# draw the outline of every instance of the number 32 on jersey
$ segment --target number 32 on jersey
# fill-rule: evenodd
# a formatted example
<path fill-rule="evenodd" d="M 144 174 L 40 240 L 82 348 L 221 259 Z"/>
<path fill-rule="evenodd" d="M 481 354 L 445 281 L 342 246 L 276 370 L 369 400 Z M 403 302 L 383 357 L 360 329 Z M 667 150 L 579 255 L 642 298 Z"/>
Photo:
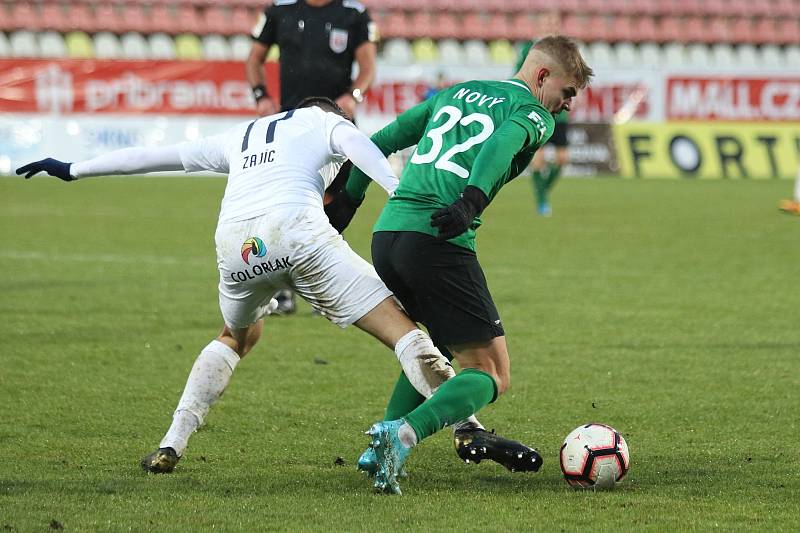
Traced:
<path fill-rule="evenodd" d="M 494 130 L 494 123 L 488 115 L 481 113 L 472 113 L 465 116 L 459 108 L 452 106 L 444 106 L 433 116 L 433 122 L 438 121 L 443 115 L 447 115 L 445 122 L 427 132 L 427 137 L 431 139 L 432 143 L 430 150 L 423 154 L 417 149 L 409 161 L 413 164 L 427 164 L 435 161 L 434 166 L 435 168 L 451 172 L 464 179 L 469 178 L 469 170 L 451 161 L 452 157 L 459 153 L 465 152 L 474 146 L 483 142 L 491 136 Z M 476 122 L 483 128 L 476 134 L 468 138 L 463 142 L 458 143 L 441 153 L 444 147 L 443 136 L 458 125 L 467 126 Z"/>

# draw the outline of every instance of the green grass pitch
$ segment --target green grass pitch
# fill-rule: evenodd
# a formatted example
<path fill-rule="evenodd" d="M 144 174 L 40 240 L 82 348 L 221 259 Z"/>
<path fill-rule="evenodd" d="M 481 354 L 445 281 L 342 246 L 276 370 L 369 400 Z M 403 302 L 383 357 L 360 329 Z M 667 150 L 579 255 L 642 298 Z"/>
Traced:
<path fill-rule="evenodd" d="M 195 356 L 219 329 L 213 232 L 224 180 L 211 178 L 104 178 L 70 184 L 39 177 L 0 179 L 0 353 L 0 529 L 13 531 L 70 530 L 224 530 L 412 531 L 740 530 L 796 531 L 800 526 L 800 454 L 797 449 L 800 378 L 800 218 L 779 214 L 776 202 L 790 193 L 790 182 L 565 180 L 554 193 L 554 218 L 537 218 L 528 181 L 512 182 L 489 208 L 478 239 L 479 255 L 505 325 L 512 358 L 513 385 L 508 394 L 479 414 L 486 426 L 540 448 L 546 463 L 539 474 L 511 474 L 495 464 L 465 465 L 456 460 L 449 429 L 427 440 L 411 455 L 402 498 L 376 495 L 353 465 L 368 441 L 362 432 L 379 417 L 398 370 L 393 354 L 356 329 L 339 330 L 302 305 L 295 317 L 269 319 L 262 341 L 238 368 L 228 391 L 213 410 L 173 476 L 144 475 L 137 461 L 159 443 Z M 562 481 L 557 458 L 561 441 L 572 428 L 589 420 L 613 425 L 628 439 L 632 458 L 631 474 L 615 492 L 575 492 Z M 375 189 L 346 236 L 361 255 L 369 254 L 369 229 L 382 203 Z"/>

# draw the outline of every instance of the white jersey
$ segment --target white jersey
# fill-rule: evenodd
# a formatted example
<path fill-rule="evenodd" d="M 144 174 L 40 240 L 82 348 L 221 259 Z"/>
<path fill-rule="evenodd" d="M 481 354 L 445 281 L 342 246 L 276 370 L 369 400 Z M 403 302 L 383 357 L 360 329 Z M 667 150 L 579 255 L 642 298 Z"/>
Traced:
<path fill-rule="evenodd" d="M 316 106 L 283 112 L 238 125 L 219 135 L 180 145 L 180 156 L 186 171 L 210 170 L 229 174 L 219 217 L 219 221 L 236 221 L 247 220 L 266 213 L 277 206 L 301 205 L 321 206 L 324 192 L 333 180 L 346 157 L 331 140 L 335 128 L 356 128 L 350 122 L 336 114 L 324 111 Z"/>

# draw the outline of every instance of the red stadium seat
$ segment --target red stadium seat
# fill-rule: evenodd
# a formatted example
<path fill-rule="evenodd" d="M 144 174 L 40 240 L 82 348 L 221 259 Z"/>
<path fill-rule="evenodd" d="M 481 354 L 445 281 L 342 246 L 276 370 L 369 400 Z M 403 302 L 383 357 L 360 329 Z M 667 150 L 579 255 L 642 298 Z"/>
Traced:
<path fill-rule="evenodd" d="M 681 42 L 683 38 L 682 26 L 681 22 L 678 18 L 671 16 L 664 16 L 661 20 L 658 29 L 657 40 L 660 42 Z"/>
<path fill-rule="evenodd" d="M 459 33 L 459 23 L 454 13 L 443 12 L 436 15 L 433 25 L 431 29 L 430 37 L 437 40 L 442 39 L 456 38 Z"/>
<path fill-rule="evenodd" d="M 731 34 L 727 18 L 720 16 L 715 16 L 710 19 L 708 29 L 708 38 L 706 42 L 713 43 L 731 43 Z"/>
<path fill-rule="evenodd" d="M 782 18 L 777 20 L 775 37 L 772 42 L 779 44 L 796 45 L 800 42 L 800 29 L 798 26 L 798 20 L 795 18 Z"/>
<path fill-rule="evenodd" d="M 33 3 L 23 2 L 16 2 L 11 5 L 10 17 L 12 29 L 36 31 L 42 30 L 45 26 L 43 23 L 38 10 Z"/>
<path fill-rule="evenodd" d="M 436 23 L 431 13 L 426 11 L 417 11 L 410 14 L 408 26 L 405 37 L 415 39 L 425 37 L 431 37 L 431 34 Z"/>
<path fill-rule="evenodd" d="M 216 5 L 211 5 L 206 8 L 203 13 L 203 21 L 207 32 L 214 34 L 227 35 L 233 34 L 229 10 L 222 6 Z"/>
<path fill-rule="evenodd" d="M 409 33 L 409 25 L 405 14 L 401 11 L 391 11 L 388 14 L 381 18 L 379 25 L 380 32 L 384 38 L 390 38 L 407 37 Z"/>
<path fill-rule="evenodd" d="M 61 32 L 69 31 L 69 22 L 66 16 L 66 11 L 61 3 L 46 3 L 41 6 L 41 19 L 45 30 L 46 29 Z"/>
<path fill-rule="evenodd" d="M 751 43 L 755 42 L 754 38 L 752 22 L 750 18 L 744 17 L 733 19 L 731 26 L 731 35 L 733 43 Z"/>
<path fill-rule="evenodd" d="M 773 0 L 773 4 L 771 10 L 775 17 L 796 17 L 800 16 L 800 4 L 795 0 Z"/>
<path fill-rule="evenodd" d="M 180 5 L 178 9 L 176 20 L 177 33 L 192 33 L 198 35 L 206 33 L 205 23 L 203 18 L 199 15 L 197 8 L 193 5 L 187 4 L 185 5 Z"/>
<path fill-rule="evenodd" d="M 151 30 L 147 33 L 161 33 L 176 34 L 180 31 L 174 21 L 175 15 L 171 7 L 166 4 L 156 4 L 151 6 L 149 16 Z"/>
<path fill-rule="evenodd" d="M 761 44 L 775 42 L 777 30 L 776 20 L 770 17 L 763 17 L 755 20 L 753 27 L 753 36 L 754 42 Z"/>
<path fill-rule="evenodd" d="M 79 3 L 71 3 L 67 10 L 67 25 L 70 30 L 80 30 L 86 32 L 94 32 L 96 28 L 94 13 L 87 4 Z"/>
<path fill-rule="evenodd" d="M 683 29 L 682 33 L 684 42 L 693 42 L 697 43 L 704 42 L 708 42 L 708 35 L 706 25 L 706 19 L 699 16 L 691 16 L 684 19 Z"/>
<path fill-rule="evenodd" d="M 261 13 L 261 9 L 251 10 L 242 6 L 237 6 L 233 8 L 230 17 L 230 28 L 227 33 L 229 35 L 233 35 L 250 34 L 258 19 L 259 14 Z"/>
<path fill-rule="evenodd" d="M 486 24 L 484 38 L 487 40 L 510 39 L 511 29 L 506 13 L 493 13 L 489 18 Z"/>
<path fill-rule="evenodd" d="M 658 31 L 654 17 L 649 15 L 638 15 L 634 17 L 631 30 L 631 40 L 637 43 L 657 41 Z"/>
<path fill-rule="evenodd" d="M 640 18 L 638 16 L 635 24 L 631 17 L 626 15 L 616 15 L 613 19 L 609 33 L 609 40 L 613 42 L 638 42 L 638 35 L 635 27 L 639 22 Z M 646 19 L 650 17 L 642 17 Z"/>
<path fill-rule="evenodd" d="M 488 32 L 486 32 L 486 22 L 480 13 L 473 11 L 464 15 L 462 19 L 462 25 L 459 36 L 458 38 L 462 40 L 472 39 L 485 40 Z"/>
<path fill-rule="evenodd" d="M 151 33 L 151 22 L 141 3 L 130 2 L 122 5 L 122 26 L 118 33 L 132 32 L 141 33 Z"/>
<path fill-rule="evenodd" d="M 534 15 L 523 14 L 521 13 L 513 15 L 510 27 L 510 40 L 521 41 L 525 41 L 530 40 L 537 36 L 546 34 L 550 32 L 543 33 L 538 31 Z"/>
<path fill-rule="evenodd" d="M 561 33 L 579 40 L 588 40 L 586 37 L 586 24 L 583 17 L 573 14 L 568 14 L 563 17 L 561 23 Z"/>
<path fill-rule="evenodd" d="M 97 25 L 97 29 L 113 33 L 120 33 L 123 25 L 123 20 L 115 5 L 110 3 L 99 3 L 95 5 L 95 20 Z"/>

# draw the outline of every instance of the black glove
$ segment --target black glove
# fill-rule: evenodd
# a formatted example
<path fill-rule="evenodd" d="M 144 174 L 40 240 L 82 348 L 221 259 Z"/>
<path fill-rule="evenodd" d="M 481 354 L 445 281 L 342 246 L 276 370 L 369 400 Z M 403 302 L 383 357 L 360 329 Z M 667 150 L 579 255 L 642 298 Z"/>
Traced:
<path fill-rule="evenodd" d="M 27 179 L 42 171 L 46 172 L 50 175 L 58 178 L 64 181 L 72 181 L 77 179 L 70 174 L 70 168 L 72 163 L 63 162 L 52 158 L 47 158 L 42 160 L 30 163 L 21 167 L 16 170 L 16 175 L 21 175 L 27 173 L 24 178 Z"/>
<path fill-rule="evenodd" d="M 459 199 L 449 206 L 439 209 L 431 215 L 431 226 L 439 228 L 438 239 L 443 240 L 449 240 L 465 232 L 472 225 L 474 217 L 482 212 L 488 203 L 488 197 L 478 188 L 470 185 L 465 188 Z"/>
<path fill-rule="evenodd" d="M 356 211 L 363 201 L 363 199 L 357 201 L 350 198 L 345 189 L 341 189 L 334 195 L 332 200 L 328 204 L 324 206 L 324 210 L 332 226 L 341 234 L 351 221 Z"/>

